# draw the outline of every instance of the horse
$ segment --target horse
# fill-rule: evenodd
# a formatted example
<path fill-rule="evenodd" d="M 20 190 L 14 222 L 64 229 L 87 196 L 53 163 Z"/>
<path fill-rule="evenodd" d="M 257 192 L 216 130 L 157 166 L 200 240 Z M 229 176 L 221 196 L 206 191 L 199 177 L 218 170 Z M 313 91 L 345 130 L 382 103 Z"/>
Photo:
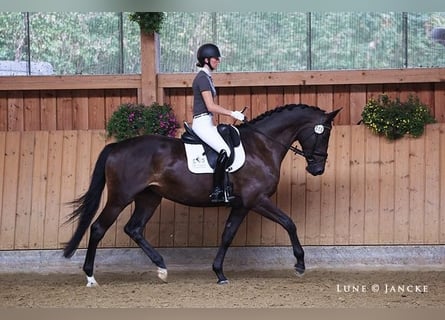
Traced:
<path fill-rule="evenodd" d="M 157 135 L 145 135 L 107 144 L 100 153 L 93 170 L 89 187 L 83 195 L 71 202 L 75 208 L 66 221 L 73 222 L 77 220 L 77 226 L 70 240 L 64 244 L 63 256 L 68 259 L 75 253 L 83 236 L 90 226 L 90 235 L 83 268 L 87 278 L 87 287 L 98 285 L 93 273 L 94 263 L 97 246 L 107 231 L 127 205 L 134 202 L 134 211 L 124 228 L 125 233 L 136 243 L 157 267 L 157 275 L 162 281 L 167 282 L 167 268 L 162 256 L 146 239 L 143 234 L 145 227 L 163 198 L 188 206 L 196 207 L 229 206 L 230 210 L 212 266 L 213 271 L 216 275 L 218 284 L 229 283 L 223 271 L 223 264 L 226 253 L 240 225 L 248 213 L 252 211 L 280 225 L 287 231 L 296 261 L 294 267 L 296 274 L 301 275 L 305 272 L 304 252 L 297 235 L 297 228 L 291 218 L 274 204 L 270 198 L 276 191 L 279 181 L 281 163 L 289 150 L 304 157 L 306 161 L 306 171 L 314 176 L 323 175 L 328 154 L 327 149 L 334 118 L 342 108 L 327 112 L 318 107 L 299 103 L 278 106 L 252 119 L 236 125 L 245 151 L 245 162 L 239 170 L 230 174 L 233 191 L 238 200 L 234 204 L 212 203 L 209 196 L 212 186 L 212 173 L 194 174 L 188 170 L 184 144 L 180 138 Z M 95 221 L 91 223 L 98 209 L 106 185 L 108 195 L 102 211 Z M 299 143 L 300 148 L 294 146 L 295 141 Z"/>

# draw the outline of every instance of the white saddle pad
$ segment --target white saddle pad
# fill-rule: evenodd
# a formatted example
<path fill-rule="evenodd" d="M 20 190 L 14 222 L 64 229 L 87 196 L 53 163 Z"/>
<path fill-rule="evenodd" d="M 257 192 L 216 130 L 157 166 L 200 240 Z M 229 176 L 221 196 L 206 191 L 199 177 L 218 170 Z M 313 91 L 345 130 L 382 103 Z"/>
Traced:
<path fill-rule="evenodd" d="M 194 173 L 212 173 L 215 171 L 210 166 L 204 153 L 204 147 L 200 144 L 189 144 L 185 143 L 185 147 L 188 167 L 189 170 Z M 235 153 L 234 161 L 231 166 L 228 167 L 226 171 L 229 172 L 234 172 L 241 168 L 245 161 L 245 152 L 241 141 L 239 146 L 235 147 L 234 151 Z"/>

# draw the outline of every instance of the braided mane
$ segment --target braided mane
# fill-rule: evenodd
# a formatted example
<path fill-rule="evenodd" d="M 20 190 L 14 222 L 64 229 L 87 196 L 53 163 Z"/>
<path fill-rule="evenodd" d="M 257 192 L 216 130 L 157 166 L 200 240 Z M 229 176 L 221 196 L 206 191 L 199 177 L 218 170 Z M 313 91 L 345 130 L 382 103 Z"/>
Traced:
<path fill-rule="evenodd" d="M 269 110 L 261 114 L 249 121 L 248 122 L 249 124 L 253 124 L 276 113 L 280 113 L 284 110 L 291 110 L 295 108 L 305 109 L 308 108 L 313 109 L 318 111 L 322 111 L 325 112 L 323 110 L 316 106 L 311 106 L 304 104 L 285 104 L 287 105 L 280 106 L 274 109 Z M 241 124 L 242 127 L 245 124 Z"/>

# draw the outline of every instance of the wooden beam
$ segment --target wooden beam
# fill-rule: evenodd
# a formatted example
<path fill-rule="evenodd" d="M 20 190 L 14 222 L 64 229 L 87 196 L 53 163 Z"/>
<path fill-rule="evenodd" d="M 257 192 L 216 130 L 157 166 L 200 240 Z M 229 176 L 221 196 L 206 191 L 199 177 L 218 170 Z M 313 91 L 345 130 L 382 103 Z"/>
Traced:
<path fill-rule="evenodd" d="M 413 83 L 445 83 L 445 68 L 421 68 L 419 69 L 357 70 L 325 71 L 262 72 L 214 73 L 215 84 L 219 87 L 248 87 L 257 86 L 334 85 L 388 84 Z M 141 89 L 142 93 L 155 100 L 159 94 L 166 88 L 186 88 L 191 86 L 195 73 L 183 73 L 155 74 L 152 70 L 157 70 L 156 63 L 152 61 L 144 66 L 143 75 L 138 74 L 126 75 L 77 75 L 71 76 L 67 75 L 59 76 L 0 76 L 0 91 L 23 90 L 58 90 L 103 89 Z"/>
<path fill-rule="evenodd" d="M 149 34 L 145 32 L 141 32 L 141 95 L 139 98 L 139 102 L 144 104 L 149 105 L 157 100 L 157 83 L 158 63 L 159 59 L 158 54 L 158 45 L 159 41 L 157 33 L 153 33 Z"/>
<path fill-rule="evenodd" d="M 352 70 L 330 71 L 309 71 L 275 72 L 250 72 L 228 73 L 214 73 L 213 78 L 217 87 L 239 87 L 262 86 L 329 85 L 358 84 L 405 83 L 423 83 L 428 82 L 432 83 L 445 82 L 445 68 L 421 68 L 417 69 L 397 69 L 375 70 Z M 194 73 L 174 73 L 172 74 L 158 74 L 158 86 L 162 88 L 172 88 L 191 87 L 192 82 L 194 77 Z"/>
<path fill-rule="evenodd" d="M 132 89 L 141 87 L 141 75 L 82 75 L 70 76 L 64 75 L 62 76 L 0 76 L 0 90 L 5 90 L 9 91 L 14 90 L 59 90 L 104 89 Z"/>

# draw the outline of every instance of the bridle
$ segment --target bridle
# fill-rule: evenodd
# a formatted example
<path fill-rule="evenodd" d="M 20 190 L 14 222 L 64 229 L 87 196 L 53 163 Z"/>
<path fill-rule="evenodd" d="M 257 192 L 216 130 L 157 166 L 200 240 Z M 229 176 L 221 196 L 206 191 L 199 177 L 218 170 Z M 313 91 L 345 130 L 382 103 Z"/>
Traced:
<path fill-rule="evenodd" d="M 314 156 L 319 156 L 324 158 L 324 161 L 328 156 L 328 152 L 321 152 L 317 150 L 317 146 L 320 138 L 325 132 L 329 132 L 333 127 L 322 124 L 318 124 L 313 127 L 312 133 L 303 139 L 298 139 L 300 143 L 315 134 L 315 141 L 310 152 L 306 152 L 290 145 L 289 149 L 295 153 L 304 156 L 309 163 L 315 162 Z M 301 127 L 297 134 L 297 138 L 301 131 L 310 126 L 308 125 Z"/>
<path fill-rule="evenodd" d="M 329 132 L 333 127 L 322 124 L 318 124 L 314 126 L 312 131 L 310 135 L 309 135 L 303 139 L 298 139 L 300 143 L 314 135 L 317 137 L 310 152 L 307 152 L 292 145 L 287 146 L 259 130 L 247 122 L 243 123 L 256 132 L 261 134 L 270 140 L 286 149 L 291 151 L 298 155 L 302 156 L 306 159 L 308 163 L 312 163 L 315 161 L 314 156 L 319 156 L 325 159 L 329 156 L 327 152 L 321 152 L 316 150 L 319 139 L 325 132 Z M 310 125 L 306 125 L 299 129 L 296 135 L 298 137 L 302 131 L 308 127 L 313 127 Z"/>

